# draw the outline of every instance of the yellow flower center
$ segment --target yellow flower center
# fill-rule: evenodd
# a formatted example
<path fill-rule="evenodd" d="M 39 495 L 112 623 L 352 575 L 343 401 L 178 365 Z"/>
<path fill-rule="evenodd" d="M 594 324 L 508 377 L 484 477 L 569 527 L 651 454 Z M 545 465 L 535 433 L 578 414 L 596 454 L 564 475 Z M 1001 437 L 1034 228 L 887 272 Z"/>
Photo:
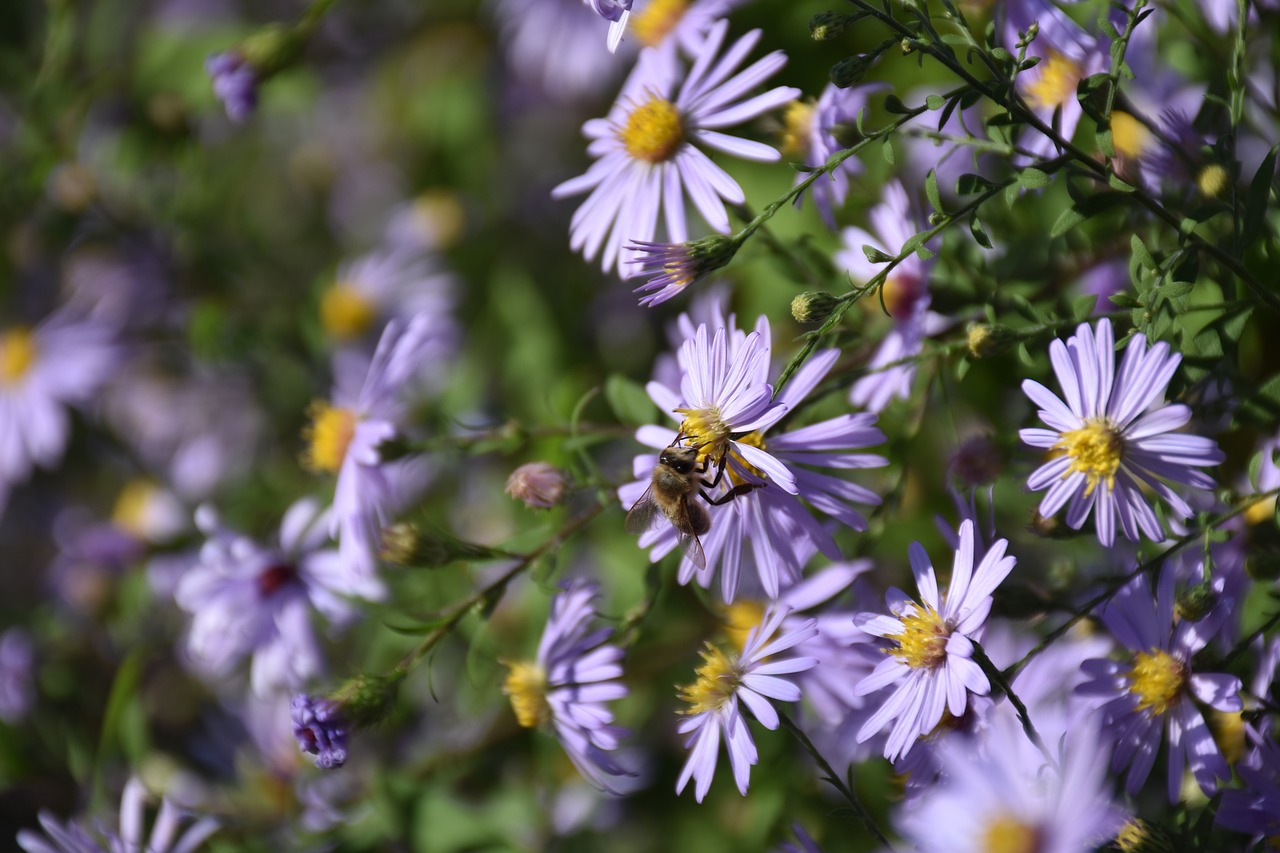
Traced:
<path fill-rule="evenodd" d="M 28 328 L 18 327 L 0 335 L 0 384 L 10 385 L 17 384 L 27 373 L 35 361 L 37 352 L 33 333 Z"/>
<path fill-rule="evenodd" d="M 1075 96 L 1077 86 L 1081 78 L 1081 70 L 1074 62 L 1052 50 L 1037 66 L 1035 78 L 1026 88 L 1027 94 L 1033 105 L 1043 108 L 1057 108 Z"/>
<path fill-rule="evenodd" d="M 1165 714 L 1182 691 L 1187 675 L 1186 665 L 1166 652 L 1158 649 L 1137 654 L 1132 668 L 1129 673 L 1130 691 L 1139 697 L 1138 710 L 1151 709 L 1153 715 L 1158 716 Z"/>
<path fill-rule="evenodd" d="M 1127 112 L 1117 110 L 1112 112 L 1111 119 L 1112 143 L 1118 156 L 1135 159 L 1141 156 L 1155 137 L 1145 124 Z"/>
<path fill-rule="evenodd" d="M 1197 178 L 1197 186 L 1202 195 L 1212 198 L 1219 197 L 1229 184 L 1230 177 L 1226 169 L 1218 164 L 1211 164 L 1202 169 Z"/>
<path fill-rule="evenodd" d="M 784 124 L 781 140 L 782 157 L 790 159 L 803 159 L 809 150 L 814 115 L 817 107 L 813 102 L 796 100 L 787 105 L 783 116 Z"/>
<path fill-rule="evenodd" d="M 503 691 L 509 698 L 518 722 L 522 727 L 531 728 L 546 724 L 550 719 L 551 711 L 546 699 L 547 685 L 546 672 L 534 662 L 519 662 L 514 664 L 508 664 L 510 671 L 503 685 Z"/>
<path fill-rule="evenodd" d="M 758 430 L 736 439 L 736 443 L 745 444 L 764 450 L 766 449 L 766 444 L 763 436 Z M 735 461 L 740 464 L 752 474 L 762 479 L 767 478 L 763 471 L 748 463 L 738 452 L 733 452 L 732 455 Z M 733 470 L 728 468 L 727 473 L 734 486 L 741 485 L 746 482 L 745 478 Z"/>
<path fill-rule="evenodd" d="M 433 190 L 419 195 L 413 202 L 413 221 L 422 234 L 428 237 L 428 241 L 442 248 L 447 248 L 456 244 L 462 235 L 465 222 L 465 211 L 457 194 L 446 190 Z"/>
<path fill-rule="evenodd" d="M 1243 757 L 1246 749 L 1246 729 L 1242 714 L 1238 712 L 1227 712 L 1214 710 L 1208 720 L 1214 739 L 1228 763 L 1234 765 Z"/>
<path fill-rule="evenodd" d="M 688 7 L 688 0 L 651 0 L 641 12 L 633 12 L 630 18 L 630 24 L 637 40 L 644 46 L 649 47 L 656 46 L 671 32 L 683 17 Z"/>
<path fill-rule="evenodd" d="M 125 485 L 118 496 L 113 508 L 112 521 L 117 527 L 139 538 L 144 538 L 147 528 L 147 511 L 157 491 L 156 484 L 144 479 L 134 479 Z"/>
<path fill-rule="evenodd" d="M 734 603 L 725 607 L 724 614 L 725 630 L 734 646 L 740 651 L 745 647 L 747 637 L 752 629 L 761 624 L 765 610 L 764 604 L 755 601 L 745 600 L 739 600 Z"/>
<path fill-rule="evenodd" d="M 1109 489 L 1113 489 L 1115 474 L 1122 462 L 1124 446 L 1121 435 L 1107 419 L 1090 419 L 1083 428 L 1063 433 L 1059 442 L 1054 445 L 1054 449 L 1063 451 L 1073 459 L 1065 475 L 1076 472 L 1083 472 L 1087 478 L 1086 495 L 1091 494 L 1100 480 L 1105 479 Z"/>
<path fill-rule="evenodd" d="M 1016 818 L 1006 815 L 1000 815 L 988 822 L 983 832 L 983 843 L 980 847 L 988 853 L 1035 853 L 1041 848 L 1040 833 L 1036 827 L 1027 825 Z"/>
<path fill-rule="evenodd" d="M 619 133 L 619 137 L 629 154 L 636 159 L 651 163 L 658 163 L 670 159 L 684 142 L 684 128 L 680 114 L 674 104 L 662 97 L 650 96 L 649 100 L 634 109 L 628 117 L 626 125 Z"/>
<path fill-rule="evenodd" d="M 680 699 L 689 704 L 690 708 L 682 713 L 691 715 L 718 710 L 733 696 L 740 682 L 741 673 L 737 656 L 728 657 L 717 647 L 708 642 L 701 654 L 704 664 L 695 670 L 697 679 L 693 684 L 678 688 Z"/>
<path fill-rule="evenodd" d="M 680 428 L 680 433 L 686 437 L 690 446 L 698 449 L 697 459 L 699 464 L 709 460 L 711 464 L 718 464 L 729 445 L 730 427 L 721 420 L 719 409 L 714 408 L 709 409 L 675 409 L 676 412 L 685 415 Z"/>
<path fill-rule="evenodd" d="M 348 341 L 360 338 L 370 329 L 376 317 L 376 310 L 372 303 L 352 285 L 344 282 L 338 282 L 326 290 L 320 300 L 320 317 L 323 328 L 331 336 L 340 340 Z"/>
<path fill-rule="evenodd" d="M 306 444 L 302 457 L 302 465 L 309 470 L 318 473 L 322 472 L 337 473 L 341 466 L 354 433 L 356 424 L 356 414 L 348 409 L 333 407 L 326 401 L 313 401 L 308 411 L 311 422 L 303 431 L 303 437 Z"/>
<path fill-rule="evenodd" d="M 1244 512 L 1244 517 L 1248 524 L 1252 526 L 1271 521 L 1275 516 L 1277 499 L 1275 495 L 1265 499 L 1257 501 L 1249 506 Z"/>
<path fill-rule="evenodd" d="M 898 656 L 911 668 L 934 668 L 946 659 L 946 646 L 952 630 L 933 608 L 913 605 L 915 611 L 912 615 L 902 618 L 903 629 L 899 634 L 889 636 L 898 643 L 898 648 L 887 651 Z"/>

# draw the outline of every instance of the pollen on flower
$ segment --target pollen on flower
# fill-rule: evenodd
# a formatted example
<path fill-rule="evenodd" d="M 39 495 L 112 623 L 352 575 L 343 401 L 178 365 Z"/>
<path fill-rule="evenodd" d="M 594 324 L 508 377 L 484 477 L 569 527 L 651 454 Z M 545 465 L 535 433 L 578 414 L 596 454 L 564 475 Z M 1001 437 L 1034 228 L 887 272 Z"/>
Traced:
<path fill-rule="evenodd" d="M 797 100 L 787 105 L 783 118 L 784 126 L 781 136 L 781 153 L 784 158 L 801 159 L 808 153 L 813 122 L 813 117 L 816 110 L 814 102 Z"/>
<path fill-rule="evenodd" d="M 321 298 L 320 307 L 320 317 L 323 328 L 331 336 L 340 340 L 352 340 L 362 337 L 373 324 L 376 314 L 374 307 L 353 285 L 343 282 L 338 282 L 325 291 Z"/>
<path fill-rule="evenodd" d="M 1089 419 L 1083 428 L 1062 433 L 1060 441 L 1053 448 L 1064 451 L 1073 461 L 1064 475 L 1076 472 L 1084 473 L 1087 478 L 1086 495 L 1091 494 L 1100 480 L 1105 479 L 1109 489 L 1113 489 L 1115 475 L 1123 459 L 1124 447 L 1120 432 L 1106 419 Z"/>
<path fill-rule="evenodd" d="M 1027 94 L 1034 104 L 1042 108 L 1055 108 L 1075 97 L 1077 86 L 1082 76 L 1080 67 L 1071 60 L 1056 52 L 1050 52 L 1035 69 L 1038 73 L 1027 88 Z"/>
<path fill-rule="evenodd" d="M 643 10 L 632 14 L 630 21 L 632 30 L 638 42 L 645 47 L 657 46 L 683 17 L 688 7 L 688 0 L 651 0 Z"/>
<path fill-rule="evenodd" d="M 509 698 L 519 725 L 526 728 L 534 728 L 545 724 L 550 720 L 551 710 L 546 700 L 547 684 L 547 675 L 540 665 L 532 662 L 518 662 L 513 664 L 508 664 L 510 671 L 503 685 L 503 691 Z"/>
<path fill-rule="evenodd" d="M 707 643 L 702 655 L 704 663 L 694 671 L 698 678 L 693 684 L 678 688 L 680 699 L 690 705 L 689 710 L 682 712 L 690 715 L 719 710 L 734 694 L 739 685 L 741 674 L 737 657 L 726 656 L 717 646 Z"/>
<path fill-rule="evenodd" d="M 1001 814 L 988 822 L 983 832 L 983 843 L 979 846 L 988 853 L 1034 853 L 1041 849 L 1040 833 L 1037 827 L 1029 825 L 1010 815 Z"/>
<path fill-rule="evenodd" d="M 1200 172 L 1196 179 L 1197 187 L 1202 195 L 1211 198 L 1216 198 L 1225 190 L 1229 183 L 1230 177 L 1226 169 L 1219 164 L 1214 163 L 1207 166 Z"/>
<path fill-rule="evenodd" d="M 749 445 L 766 451 L 766 442 L 759 430 L 738 438 L 736 443 Z M 766 475 L 761 470 L 750 464 L 738 453 L 731 451 L 734 460 L 752 474 L 761 479 L 765 479 Z M 746 480 L 742 475 L 730 468 L 727 472 L 730 479 L 735 486 L 744 484 Z"/>
<path fill-rule="evenodd" d="M 708 461 L 717 465 L 729 446 L 730 427 L 723 421 L 717 408 L 710 409 L 675 409 L 677 413 L 685 415 L 680 428 L 680 433 L 687 438 L 689 446 L 698 448 L 698 464 Z"/>
<path fill-rule="evenodd" d="M 930 668 L 938 666 L 946 659 L 946 646 L 952 630 L 933 608 L 916 606 L 914 614 L 902 618 L 903 631 L 889 637 L 899 643 L 898 648 L 887 651 L 900 657 L 911 668 Z"/>
<path fill-rule="evenodd" d="M 1136 159 L 1146 151 L 1154 137 L 1150 129 L 1142 122 L 1127 112 L 1117 110 L 1112 112 L 1111 119 L 1112 143 L 1117 154 L 1123 157 Z"/>
<path fill-rule="evenodd" d="M 1137 653 L 1133 667 L 1129 673 L 1130 691 L 1140 699 L 1136 710 L 1150 709 L 1156 717 L 1165 714 L 1182 691 L 1187 677 L 1187 669 L 1184 663 L 1163 650 L 1156 649 L 1149 652 Z"/>
<path fill-rule="evenodd" d="M 629 154 L 636 159 L 651 163 L 658 163 L 670 159 L 685 141 L 683 122 L 680 113 L 673 103 L 661 97 L 651 96 L 649 100 L 634 109 L 629 115 L 625 126 L 619 132 L 619 137 Z"/>
<path fill-rule="evenodd" d="M 356 422 L 355 413 L 349 409 L 334 407 L 325 401 L 314 401 L 307 412 L 312 422 L 303 430 L 303 437 L 306 444 L 302 456 L 302 463 L 305 468 L 317 473 L 324 472 L 337 473 L 341 467 L 349 444 L 354 434 Z"/>
<path fill-rule="evenodd" d="M 724 608 L 725 631 L 733 645 L 740 651 L 744 648 L 748 636 L 751 630 L 761 624 L 766 609 L 762 602 L 740 599 Z"/>
<path fill-rule="evenodd" d="M 32 331 L 19 326 L 0 335 L 0 384 L 15 384 L 27 374 L 36 359 L 37 349 Z"/>

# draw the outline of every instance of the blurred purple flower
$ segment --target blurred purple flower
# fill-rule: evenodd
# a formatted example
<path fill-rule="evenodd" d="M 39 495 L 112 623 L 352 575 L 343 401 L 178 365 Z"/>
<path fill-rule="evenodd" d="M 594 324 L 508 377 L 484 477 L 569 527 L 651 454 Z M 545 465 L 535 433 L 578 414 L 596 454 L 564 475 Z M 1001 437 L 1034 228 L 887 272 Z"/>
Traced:
<path fill-rule="evenodd" d="M 496 11 L 506 58 L 516 78 L 529 81 L 543 93 L 557 100 L 580 99 L 598 94 L 620 74 L 627 60 L 613 57 L 601 37 L 601 22 L 581 0 L 498 0 Z"/>
<path fill-rule="evenodd" d="M 1252 750 L 1247 758 L 1234 766 L 1244 784 L 1244 788 L 1224 790 L 1215 818 L 1218 825 L 1253 836 L 1255 840 L 1280 837 L 1280 745 L 1267 738 Z"/>
<path fill-rule="evenodd" d="M 19 627 L 13 627 L 0 634 L 0 720 L 9 725 L 16 725 L 27 716 L 35 700 L 35 684 L 34 677 L 35 655 L 34 645 L 26 631 Z"/>
<path fill-rule="evenodd" d="M 1195 469 L 1219 464 L 1226 457 L 1210 438 L 1172 433 L 1190 421 L 1192 411 L 1183 404 L 1162 404 L 1163 396 L 1182 356 L 1170 353 L 1168 344 L 1160 341 L 1148 350 L 1144 335 L 1132 336 L 1117 373 L 1111 323 L 1105 318 L 1097 322 L 1097 333 L 1083 323 L 1065 345 L 1056 338 L 1050 346 L 1050 357 L 1066 402 L 1032 379 L 1022 382 L 1023 392 L 1040 407 L 1039 416 L 1051 429 L 1022 429 L 1022 442 L 1057 454 L 1031 474 L 1027 486 L 1034 491 L 1048 489 L 1038 508 L 1041 515 L 1049 518 L 1067 504 L 1066 524 L 1078 530 L 1094 509 L 1098 540 L 1107 547 L 1113 544 L 1117 517 L 1125 537 L 1136 541 L 1141 533 L 1158 542 L 1165 534 L 1142 489 L 1148 486 L 1179 519 L 1191 516 L 1191 507 L 1166 484 L 1165 480 L 1205 490 L 1214 488 L 1214 478 Z"/>
<path fill-rule="evenodd" d="M 800 91 L 782 86 L 743 101 L 743 95 L 775 74 L 787 61 L 781 51 L 775 51 L 741 71 L 737 70 L 762 34 L 754 29 L 720 54 L 729 24 L 723 20 L 713 27 L 691 68 L 684 74 L 679 63 L 666 63 L 653 50 L 643 53 L 606 118 L 587 121 L 582 130 L 591 141 L 587 151 L 596 159 L 585 174 L 560 184 L 551 193 L 557 199 L 590 192 L 571 220 L 571 248 L 591 261 L 602 251 L 602 270 L 616 269 L 623 278 L 634 274 L 626 268 L 635 253 L 627 243 L 654 241 L 660 210 L 664 215 L 667 241 L 678 244 L 689 239 L 684 204 L 688 196 L 714 231 L 727 234 L 730 222 L 723 203 L 740 204 L 746 199 L 739 185 L 694 143 L 746 159 L 769 162 L 779 160 L 780 154 L 770 146 L 721 133 L 721 129 L 739 124 L 793 100 Z"/>
<path fill-rule="evenodd" d="M 775 638 L 789 612 L 787 607 L 775 606 L 767 610 L 760 625 L 751 631 L 740 655 L 728 655 L 709 642 L 702 654 L 704 663 L 696 671 L 698 678 L 693 684 L 680 688 L 680 698 L 691 706 L 683 713 L 690 716 L 679 724 L 679 733 L 688 735 L 686 745 L 691 751 L 676 785 L 678 795 L 692 778 L 695 783 L 695 798 L 700 804 L 709 789 L 717 764 L 720 740 L 723 735 L 737 787 L 743 796 L 747 794 L 751 765 L 758 763 L 758 753 L 739 705 L 744 704 L 758 722 L 770 731 L 779 728 L 780 718 L 768 699 L 789 702 L 800 701 L 802 690 L 785 676 L 807 671 L 819 663 L 816 658 L 778 655 L 817 635 L 816 620 L 806 620 Z"/>
<path fill-rule="evenodd" d="M 256 109 L 258 98 L 258 81 L 256 72 L 243 56 L 235 50 L 211 54 L 206 60 L 205 69 L 210 78 L 215 96 L 222 105 L 229 119 L 236 123 L 243 123 Z"/>
<path fill-rule="evenodd" d="M 331 700 L 298 693 L 291 701 L 290 710 L 294 735 L 302 752 L 316 756 L 315 767 L 326 769 L 341 767 L 348 758 L 347 733 L 348 725 L 337 704 Z"/>
<path fill-rule="evenodd" d="M 785 115 L 786 129 L 782 154 L 784 158 L 800 160 L 804 165 L 813 168 L 821 167 L 837 152 L 848 146 L 847 134 L 854 131 L 859 112 L 867 107 L 869 96 L 885 91 L 890 87 L 882 83 L 867 83 L 843 88 L 828 83 L 816 102 L 793 101 L 787 108 Z M 824 221 L 831 230 L 836 229 L 835 211 L 843 206 L 849 191 L 851 177 L 863 171 L 862 161 L 856 157 L 849 157 L 828 176 L 818 179 L 808 191 Z M 803 195 L 794 200 L 797 207 L 803 203 Z M 797 176 L 796 183 L 805 179 L 806 175 L 802 173 Z"/>
<path fill-rule="evenodd" d="M 1185 619 L 1175 622 L 1174 571 L 1162 570 L 1157 593 L 1153 596 L 1147 574 L 1140 575 L 1122 589 L 1105 607 L 1100 616 L 1116 639 L 1133 653 L 1131 660 L 1092 659 L 1082 665 L 1090 680 L 1076 688 L 1078 695 L 1098 698 L 1104 736 L 1115 745 L 1111 768 L 1117 772 L 1127 766 L 1126 790 L 1136 796 L 1148 777 L 1167 729 L 1168 739 L 1167 791 L 1170 802 L 1179 802 L 1184 768 L 1188 764 L 1202 790 L 1211 796 L 1217 789 L 1217 779 L 1229 779 L 1232 774 L 1206 723 L 1197 701 L 1224 712 L 1241 712 L 1240 679 L 1229 674 L 1196 672 L 1193 668 L 1193 656 L 1203 648 L 1216 631 L 1216 615 L 1196 621 Z"/>
<path fill-rule="evenodd" d="M 320 319 L 325 332 L 338 343 L 348 344 L 378 336 L 388 320 L 395 318 L 405 320 L 418 315 L 437 324 L 431 337 L 435 349 L 421 353 L 423 360 L 431 365 L 447 363 L 456 343 L 458 332 L 452 319 L 454 280 L 452 275 L 437 268 L 429 256 L 421 252 L 401 250 L 379 250 L 343 263 L 339 266 L 333 283 L 320 295 Z"/>

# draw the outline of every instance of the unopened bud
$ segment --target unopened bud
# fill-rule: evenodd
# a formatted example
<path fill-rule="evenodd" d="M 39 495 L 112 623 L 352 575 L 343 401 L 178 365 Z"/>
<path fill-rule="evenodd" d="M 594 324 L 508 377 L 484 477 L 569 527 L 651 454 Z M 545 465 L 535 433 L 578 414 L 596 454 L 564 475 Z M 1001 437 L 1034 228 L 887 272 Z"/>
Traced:
<path fill-rule="evenodd" d="M 1204 618 L 1212 609 L 1218 601 L 1218 593 L 1207 583 L 1202 582 L 1185 590 L 1178 598 L 1176 604 L 1176 611 L 1178 616 L 1185 621 L 1194 622 Z"/>
<path fill-rule="evenodd" d="M 358 675 L 350 679 L 328 698 L 339 706 L 347 721 L 355 728 L 362 728 L 377 724 L 387 717 L 393 708 L 404 673 L 395 669 L 389 675 Z"/>
<path fill-rule="evenodd" d="M 972 323 L 968 329 L 968 348 L 971 355 L 976 359 L 993 357 L 1001 354 L 1019 339 L 1019 335 L 1013 330 L 1005 326 L 980 323 Z"/>
<path fill-rule="evenodd" d="M 505 492 L 512 497 L 522 502 L 531 509 L 548 509 L 560 504 L 566 489 L 566 478 L 562 471 L 546 462 L 540 461 L 525 464 L 517 468 L 509 477 L 506 483 Z"/>
<path fill-rule="evenodd" d="M 443 531 L 424 531 L 414 524 L 407 522 L 400 522 L 382 530 L 382 548 L 378 555 L 380 559 L 395 565 L 428 568 L 439 568 L 456 560 L 492 558 L 502 556 L 502 552 L 480 545 L 463 541 Z"/>
<path fill-rule="evenodd" d="M 871 62 L 868 57 L 861 55 L 855 55 L 840 61 L 831 67 L 829 77 L 831 83 L 840 88 L 849 88 L 862 80 L 870 68 Z"/>
<path fill-rule="evenodd" d="M 1174 853 L 1178 848 L 1166 831 L 1157 826 L 1146 822 L 1138 818 L 1133 818 L 1122 827 L 1115 840 L 1115 846 L 1124 853 Z"/>
<path fill-rule="evenodd" d="M 914 44 L 912 39 L 904 37 L 900 44 L 900 48 L 903 55 L 908 55 L 912 53 L 914 49 Z"/>
<path fill-rule="evenodd" d="M 803 293 L 794 298 L 791 304 L 791 312 L 794 319 L 798 322 L 804 324 L 814 324 L 823 322 L 829 318 L 839 302 L 837 298 L 825 292 L 812 291 Z"/>
<path fill-rule="evenodd" d="M 814 14 L 809 23 L 811 37 L 816 41 L 824 41 L 836 38 L 845 32 L 848 18 L 844 15 L 828 11 Z"/>
<path fill-rule="evenodd" d="M 294 63 L 300 54 L 303 44 L 297 33 L 290 29 L 280 25 L 268 25 L 246 38 L 237 51 L 258 75 L 259 80 L 263 80 Z"/>

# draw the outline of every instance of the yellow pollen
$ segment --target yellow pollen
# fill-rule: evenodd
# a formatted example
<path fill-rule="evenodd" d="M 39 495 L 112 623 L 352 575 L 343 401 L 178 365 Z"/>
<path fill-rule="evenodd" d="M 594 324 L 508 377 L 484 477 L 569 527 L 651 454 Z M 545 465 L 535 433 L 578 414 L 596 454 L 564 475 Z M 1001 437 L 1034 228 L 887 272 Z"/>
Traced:
<path fill-rule="evenodd" d="M 339 281 L 325 291 L 320 300 L 320 315 L 322 326 L 329 335 L 340 340 L 348 341 L 360 338 L 369 330 L 375 320 L 376 312 L 371 302 L 353 285 Z"/>
<path fill-rule="evenodd" d="M 1112 142 L 1117 155 L 1127 158 L 1136 159 L 1146 151 L 1154 136 L 1148 127 L 1129 113 L 1117 110 L 1112 112 L 1111 119 Z"/>
<path fill-rule="evenodd" d="M 934 668 L 946 659 L 946 646 L 952 630 L 932 608 L 913 605 L 916 613 L 902 618 L 903 630 L 890 638 L 898 642 L 898 648 L 887 651 L 898 656 L 911 668 Z"/>
<path fill-rule="evenodd" d="M 763 436 L 758 430 L 736 439 L 736 443 L 749 445 L 765 451 L 766 444 Z M 732 454 L 735 461 L 758 478 L 766 479 L 766 475 L 760 470 L 747 462 L 740 454 L 733 452 Z M 747 481 L 739 474 L 731 469 L 727 469 L 727 474 L 734 485 L 741 485 Z"/>
<path fill-rule="evenodd" d="M 697 679 L 693 684 L 678 688 L 679 698 L 690 705 L 689 709 L 681 713 L 692 715 L 720 709 L 735 692 L 740 682 L 741 674 L 736 656 L 728 657 L 717 647 L 708 642 L 701 654 L 704 664 L 695 670 Z"/>
<path fill-rule="evenodd" d="M 631 14 L 630 21 L 631 27 L 636 38 L 643 46 L 650 47 L 658 45 L 683 17 L 688 7 L 688 0 L 651 0 L 641 12 Z"/>
<path fill-rule="evenodd" d="M 341 466 L 354 433 L 356 422 L 355 413 L 348 409 L 334 407 L 325 401 L 314 401 L 307 411 L 312 423 L 303 429 L 303 437 L 306 444 L 301 460 L 304 467 L 316 473 L 324 472 L 337 473 Z"/>
<path fill-rule="evenodd" d="M 442 248 L 449 248 L 457 243 L 463 232 L 466 219 L 465 211 L 457 194 L 446 190 L 426 191 L 415 199 L 412 206 L 414 220 L 421 232 L 429 237 L 434 244 Z"/>
<path fill-rule="evenodd" d="M 725 630 L 734 646 L 740 651 L 744 648 L 748 634 L 762 622 L 765 609 L 763 603 L 747 600 L 739 600 L 724 608 L 724 616 Z"/>
<path fill-rule="evenodd" d="M 784 126 L 781 137 L 781 152 L 784 158 L 801 160 L 809 151 L 813 120 L 816 108 L 814 103 L 797 100 L 787 105 L 783 116 Z"/>
<path fill-rule="evenodd" d="M 0 334 L 0 384 L 9 385 L 15 384 L 25 376 L 35 361 L 37 352 L 33 333 L 27 328 L 19 327 Z"/>
<path fill-rule="evenodd" d="M 153 498 L 157 492 L 156 484 L 144 479 L 134 479 L 126 484 L 118 496 L 113 508 L 112 521 L 116 526 L 129 533 L 140 538 L 145 536 L 147 512 Z"/>
<path fill-rule="evenodd" d="M 1227 712 L 1214 710 L 1208 720 L 1214 739 L 1228 763 L 1234 765 L 1243 757 L 1246 749 L 1246 729 L 1242 714 L 1238 712 Z"/>
<path fill-rule="evenodd" d="M 1277 499 L 1275 495 L 1253 503 L 1244 511 L 1244 517 L 1248 524 L 1252 526 L 1271 521 L 1275 516 Z"/>
<path fill-rule="evenodd" d="M 1036 853 L 1040 848 L 1040 835 L 1038 829 L 1007 815 L 1000 815 L 987 823 L 983 835 L 983 843 L 980 848 L 988 853 Z"/>
<path fill-rule="evenodd" d="M 546 673 L 538 664 L 530 662 L 519 662 L 514 664 L 508 664 L 510 671 L 503 685 L 503 691 L 509 698 L 519 725 L 526 728 L 533 728 L 546 724 L 550 719 L 551 711 L 546 699 L 547 685 Z"/>
<path fill-rule="evenodd" d="M 1149 652 L 1137 653 L 1133 667 L 1129 673 L 1130 691 L 1139 697 L 1138 710 L 1151 709 L 1153 716 L 1160 716 L 1165 714 L 1182 691 L 1186 680 L 1187 672 L 1184 664 L 1166 652 L 1158 649 Z"/>
<path fill-rule="evenodd" d="M 1218 164 L 1211 164 L 1202 169 L 1197 178 L 1197 186 L 1202 195 L 1212 198 L 1219 197 L 1229 184 L 1230 177 L 1226 169 Z"/>
<path fill-rule="evenodd" d="M 1056 108 L 1075 97 L 1077 86 L 1082 76 L 1080 68 L 1069 59 L 1056 52 L 1051 52 L 1048 56 L 1043 58 L 1033 73 L 1036 78 L 1027 88 L 1027 94 L 1034 105 L 1043 108 Z"/>
<path fill-rule="evenodd" d="M 1143 845 L 1150 844 L 1151 834 L 1146 823 L 1140 819 L 1132 818 L 1120 830 L 1115 839 L 1115 846 L 1124 853 L 1135 853 L 1143 849 Z"/>
<path fill-rule="evenodd" d="M 730 428 L 721 420 L 719 410 L 714 409 L 675 409 L 677 413 L 685 415 L 680 428 L 680 433 L 685 436 L 690 446 L 699 449 L 697 458 L 699 465 L 708 460 L 717 466 L 729 445 Z"/>
<path fill-rule="evenodd" d="M 651 163 L 658 163 L 670 159 L 685 141 L 683 122 L 679 112 L 673 103 L 663 98 L 651 96 L 649 100 L 634 109 L 629 115 L 625 126 L 618 134 L 628 153 L 636 159 Z"/>
<path fill-rule="evenodd" d="M 1083 428 L 1063 433 L 1059 442 L 1054 445 L 1054 449 L 1063 451 L 1073 459 L 1065 475 L 1077 472 L 1085 473 L 1087 479 L 1086 495 L 1091 494 L 1100 480 L 1105 479 L 1108 489 L 1113 489 L 1115 474 L 1122 462 L 1124 448 L 1123 441 L 1118 431 L 1106 419 L 1090 419 Z"/>

